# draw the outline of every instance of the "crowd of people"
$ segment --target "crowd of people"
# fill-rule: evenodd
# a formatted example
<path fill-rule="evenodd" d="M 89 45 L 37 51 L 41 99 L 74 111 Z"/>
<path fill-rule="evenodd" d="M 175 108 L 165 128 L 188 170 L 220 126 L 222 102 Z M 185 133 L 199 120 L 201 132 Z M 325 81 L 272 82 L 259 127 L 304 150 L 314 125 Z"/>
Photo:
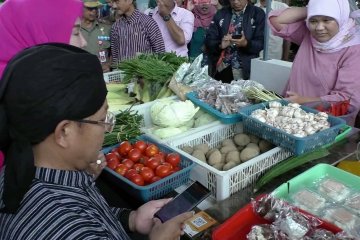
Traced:
<path fill-rule="evenodd" d="M 273 34 L 300 45 L 284 93 L 288 100 L 299 103 L 315 101 L 337 101 L 349 99 L 356 112 L 360 109 L 360 95 L 356 92 L 360 87 L 357 77 L 356 65 L 360 56 L 360 29 L 356 22 L 360 11 L 351 12 L 348 0 L 310 0 L 307 7 L 285 7 L 279 9 L 274 4 L 267 20 L 264 11 L 264 1 L 260 0 L 258 8 L 246 0 L 229 0 L 229 6 L 220 7 L 217 2 L 205 2 L 191 4 L 172 0 L 157 0 L 148 15 L 137 10 L 135 0 L 109 0 L 107 7 L 94 0 L 63 0 L 59 1 L 39 0 L 8 0 L 0 6 L 0 97 L 0 150 L 4 152 L 5 162 L 0 171 L 0 239 L 129 239 L 128 232 L 138 232 L 157 240 L 178 239 L 183 233 L 184 221 L 193 216 L 190 211 L 163 223 L 153 217 L 155 213 L 171 199 L 164 199 L 147 202 L 136 210 L 110 207 L 96 187 L 94 181 L 106 164 L 101 149 L 105 132 L 112 132 L 114 125 L 114 115 L 108 111 L 106 86 L 102 75 L 119 61 L 133 57 L 138 52 L 154 52 L 175 51 L 178 55 L 195 57 L 202 52 L 207 53 L 212 76 L 226 82 L 236 78 L 248 79 L 250 74 L 250 60 L 258 56 L 263 49 L 265 24 L 270 24 Z M 283 47 L 287 42 L 276 40 Z M 183 8 L 190 5 L 192 11 Z M 190 47 L 193 43 L 200 47 Z M 0 151 L 0 161 L 4 157 Z"/>

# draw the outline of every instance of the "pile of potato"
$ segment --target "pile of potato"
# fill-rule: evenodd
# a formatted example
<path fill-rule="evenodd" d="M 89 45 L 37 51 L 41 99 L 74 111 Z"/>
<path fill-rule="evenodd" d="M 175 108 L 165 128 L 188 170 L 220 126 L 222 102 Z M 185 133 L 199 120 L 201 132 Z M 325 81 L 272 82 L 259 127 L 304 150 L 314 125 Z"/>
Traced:
<path fill-rule="evenodd" d="M 226 171 L 232 168 L 257 156 L 262 153 L 267 151 L 275 147 L 270 143 L 255 136 L 241 133 L 235 135 L 232 139 L 226 139 L 222 141 L 219 147 L 211 149 L 209 147 L 207 144 L 201 144 L 193 146 L 185 146 L 180 148 L 185 152 L 202 161 L 221 171 Z"/>

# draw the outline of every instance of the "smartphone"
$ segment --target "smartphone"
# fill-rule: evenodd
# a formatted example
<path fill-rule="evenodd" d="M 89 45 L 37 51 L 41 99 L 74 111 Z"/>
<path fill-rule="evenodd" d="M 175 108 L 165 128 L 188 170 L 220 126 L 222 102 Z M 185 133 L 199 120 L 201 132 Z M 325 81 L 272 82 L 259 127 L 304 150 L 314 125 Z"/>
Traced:
<path fill-rule="evenodd" d="M 243 34 L 235 34 L 237 35 L 232 35 L 232 39 L 241 39 L 242 35 Z"/>
<path fill-rule="evenodd" d="M 195 182 L 189 186 L 186 190 L 179 194 L 172 200 L 164 206 L 157 212 L 155 213 L 154 217 L 159 218 L 163 223 L 170 219 L 182 213 L 190 211 L 210 195 L 210 191 L 198 182 Z"/>

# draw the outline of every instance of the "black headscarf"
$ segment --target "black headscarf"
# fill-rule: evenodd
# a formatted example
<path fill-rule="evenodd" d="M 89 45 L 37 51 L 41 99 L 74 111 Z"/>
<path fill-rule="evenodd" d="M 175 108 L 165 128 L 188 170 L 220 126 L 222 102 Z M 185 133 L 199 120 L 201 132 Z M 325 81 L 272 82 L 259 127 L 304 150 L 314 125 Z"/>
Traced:
<path fill-rule="evenodd" d="M 35 173 L 34 159 L 32 149 L 32 145 L 42 142 L 48 136 L 53 133 L 58 123 L 64 120 L 78 120 L 92 115 L 98 111 L 104 103 L 107 92 L 100 63 L 96 56 L 76 47 L 64 44 L 44 44 L 29 48 L 16 55 L 7 65 L 0 83 L 0 149 L 4 149 L 6 154 L 5 161 L 6 166 L 5 171 L 3 200 L 6 207 L 0 210 L 7 213 L 15 213 L 24 195 L 29 189 Z"/>

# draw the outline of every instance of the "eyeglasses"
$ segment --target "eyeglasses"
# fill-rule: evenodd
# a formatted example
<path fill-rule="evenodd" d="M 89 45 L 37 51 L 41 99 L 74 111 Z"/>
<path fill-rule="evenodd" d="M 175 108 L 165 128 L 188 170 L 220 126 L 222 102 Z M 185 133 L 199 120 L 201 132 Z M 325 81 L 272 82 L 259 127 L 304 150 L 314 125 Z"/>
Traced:
<path fill-rule="evenodd" d="M 105 126 L 105 131 L 109 133 L 111 133 L 113 131 L 116 121 L 116 119 L 115 114 L 109 111 L 108 111 L 106 115 L 106 117 L 104 121 L 100 121 L 88 120 L 84 119 L 76 120 L 78 122 L 93 124 L 100 124 Z"/>
<path fill-rule="evenodd" d="M 98 8 L 99 7 L 87 7 L 85 8 L 89 11 L 93 11 L 96 10 L 97 12 Z"/>

